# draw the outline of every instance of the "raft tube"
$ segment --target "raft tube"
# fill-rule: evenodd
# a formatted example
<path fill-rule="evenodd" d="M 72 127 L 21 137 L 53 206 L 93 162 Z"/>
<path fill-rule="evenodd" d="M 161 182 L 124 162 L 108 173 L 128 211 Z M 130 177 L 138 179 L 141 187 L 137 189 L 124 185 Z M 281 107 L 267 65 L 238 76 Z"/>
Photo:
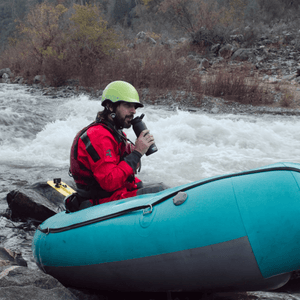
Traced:
<path fill-rule="evenodd" d="M 292 163 L 279 163 L 262 168 L 228 175 L 215 177 L 168 189 L 158 193 L 145 195 L 103 204 L 73 213 L 61 212 L 43 222 L 36 231 L 32 244 L 33 254 L 37 264 L 44 272 L 53 276 L 66 286 L 112 291 L 151 292 L 184 291 L 234 291 L 271 290 L 283 286 L 290 278 L 292 272 L 300 268 L 300 164 Z"/>

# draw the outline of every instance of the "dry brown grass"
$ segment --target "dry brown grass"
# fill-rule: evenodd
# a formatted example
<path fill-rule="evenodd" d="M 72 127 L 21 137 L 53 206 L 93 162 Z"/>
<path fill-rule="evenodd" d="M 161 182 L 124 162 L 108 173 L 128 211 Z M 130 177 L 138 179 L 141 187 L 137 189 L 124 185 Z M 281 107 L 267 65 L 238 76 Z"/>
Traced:
<path fill-rule="evenodd" d="M 93 61 L 85 60 L 85 64 L 76 59 L 79 53 L 74 53 L 75 49 L 71 44 L 63 61 L 51 56 L 43 59 L 43 64 L 40 63 L 38 55 L 34 53 L 28 44 L 22 42 L 3 53 L 0 58 L 2 62 L 6 61 L 6 67 L 10 67 L 16 75 L 21 75 L 31 83 L 35 75 L 45 75 L 50 86 L 58 86 L 65 85 L 67 79 L 79 79 L 79 85 L 86 87 L 92 87 L 96 89 L 102 89 L 110 82 L 116 80 L 123 80 L 131 83 L 140 91 L 147 87 L 149 91 L 149 96 L 152 100 L 157 96 L 166 94 L 171 91 L 185 91 L 194 93 L 199 104 L 203 95 L 223 98 L 228 101 L 235 101 L 243 104 L 262 105 L 273 105 L 274 91 L 283 95 L 279 105 L 286 107 L 290 107 L 294 105 L 297 95 L 281 83 L 263 83 L 257 72 L 253 72 L 253 66 L 248 63 L 236 66 L 226 63 L 214 65 L 208 69 L 206 75 L 200 75 L 196 60 L 186 58 L 191 51 L 200 53 L 205 50 L 201 48 L 196 49 L 188 43 L 184 43 L 172 48 L 161 45 L 153 46 L 144 43 L 137 45 L 132 49 L 124 46 L 117 50 L 112 55 Z"/>
<path fill-rule="evenodd" d="M 220 97 L 228 101 L 234 101 L 242 104 L 261 105 L 268 105 L 272 103 L 272 96 L 269 88 L 262 86 L 258 77 L 254 75 L 251 70 L 250 66 L 244 65 L 241 67 L 234 68 L 225 64 L 216 67 L 210 71 L 208 75 L 202 76 L 194 76 L 192 82 L 193 90 L 202 95 L 208 95 L 216 97 Z"/>

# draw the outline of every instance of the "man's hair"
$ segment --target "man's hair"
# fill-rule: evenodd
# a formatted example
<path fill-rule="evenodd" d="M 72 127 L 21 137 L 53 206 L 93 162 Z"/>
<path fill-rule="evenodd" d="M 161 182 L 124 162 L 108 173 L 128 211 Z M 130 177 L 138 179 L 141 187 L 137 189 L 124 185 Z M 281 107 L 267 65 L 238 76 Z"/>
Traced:
<path fill-rule="evenodd" d="M 117 107 L 122 103 L 120 102 L 112 103 L 111 101 L 110 104 L 108 104 L 104 109 L 103 111 L 99 111 L 97 114 L 96 121 L 99 122 L 101 120 L 108 120 L 108 116 L 113 112 L 115 112 Z M 110 110 L 108 106 L 110 105 L 113 109 L 113 111 Z"/>

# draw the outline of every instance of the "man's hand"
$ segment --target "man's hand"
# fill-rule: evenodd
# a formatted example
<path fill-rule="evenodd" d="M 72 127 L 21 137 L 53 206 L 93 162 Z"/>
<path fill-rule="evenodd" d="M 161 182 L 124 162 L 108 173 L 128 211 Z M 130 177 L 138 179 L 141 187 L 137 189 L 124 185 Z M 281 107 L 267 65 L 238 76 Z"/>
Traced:
<path fill-rule="evenodd" d="M 137 151 L 142 155 L 144 155 L 147 151 L 151 145 L 155 143 L 153 135 L 150 134 L 148 129 L 144 130 L 143 130 L 137 139 L 135 143 L 135 149 L 133 149 Z"/>

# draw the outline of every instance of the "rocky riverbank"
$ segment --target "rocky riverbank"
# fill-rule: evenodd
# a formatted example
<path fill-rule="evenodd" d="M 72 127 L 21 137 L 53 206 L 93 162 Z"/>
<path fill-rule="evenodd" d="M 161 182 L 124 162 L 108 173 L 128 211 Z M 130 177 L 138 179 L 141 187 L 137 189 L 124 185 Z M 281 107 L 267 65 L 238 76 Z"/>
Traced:
<path fill-rule="evenodd" d="M 264 114 L 269 115 L 294 116 L 300 115 L 300 106 L 298 102 L 300 102 L 300 83 L 298 88 L 297 86 L 295 91 L 299 92 L 299 98 L 295 99 L 294 104 L 289 107 L 282 107 L 277 104 L 261 106 L 240 104 L 239 102 L 227 101 L 223 99 L 209 96 L 204 96 L 199 100 L 194 94 L 183 91 L 168 92 L 159 95 L 153 99 L 153 95 L 149 99 L 149 90 L 145 89 L 141 91 L 141 102 L 159 107 L 161 106 L 173 110 L 178 109 L 193 112 L 201 112 L 211 114 L 231 114 L 254 115 L 260 115 Z M 71 86 L 65 86 L 57 88 L 49 87 L 45 87 L 40 84 L 35 84 L 31 85 L 28 85 L 27 91 L 32 94 L 54 98 L 59 98 L 63 99 L 77 96 L 81 94 L 85 94 L 94 99 L 101 99 L 102 90 L 95 91 Z M 280 99 L 280 92 L 276 97 Z"/>

